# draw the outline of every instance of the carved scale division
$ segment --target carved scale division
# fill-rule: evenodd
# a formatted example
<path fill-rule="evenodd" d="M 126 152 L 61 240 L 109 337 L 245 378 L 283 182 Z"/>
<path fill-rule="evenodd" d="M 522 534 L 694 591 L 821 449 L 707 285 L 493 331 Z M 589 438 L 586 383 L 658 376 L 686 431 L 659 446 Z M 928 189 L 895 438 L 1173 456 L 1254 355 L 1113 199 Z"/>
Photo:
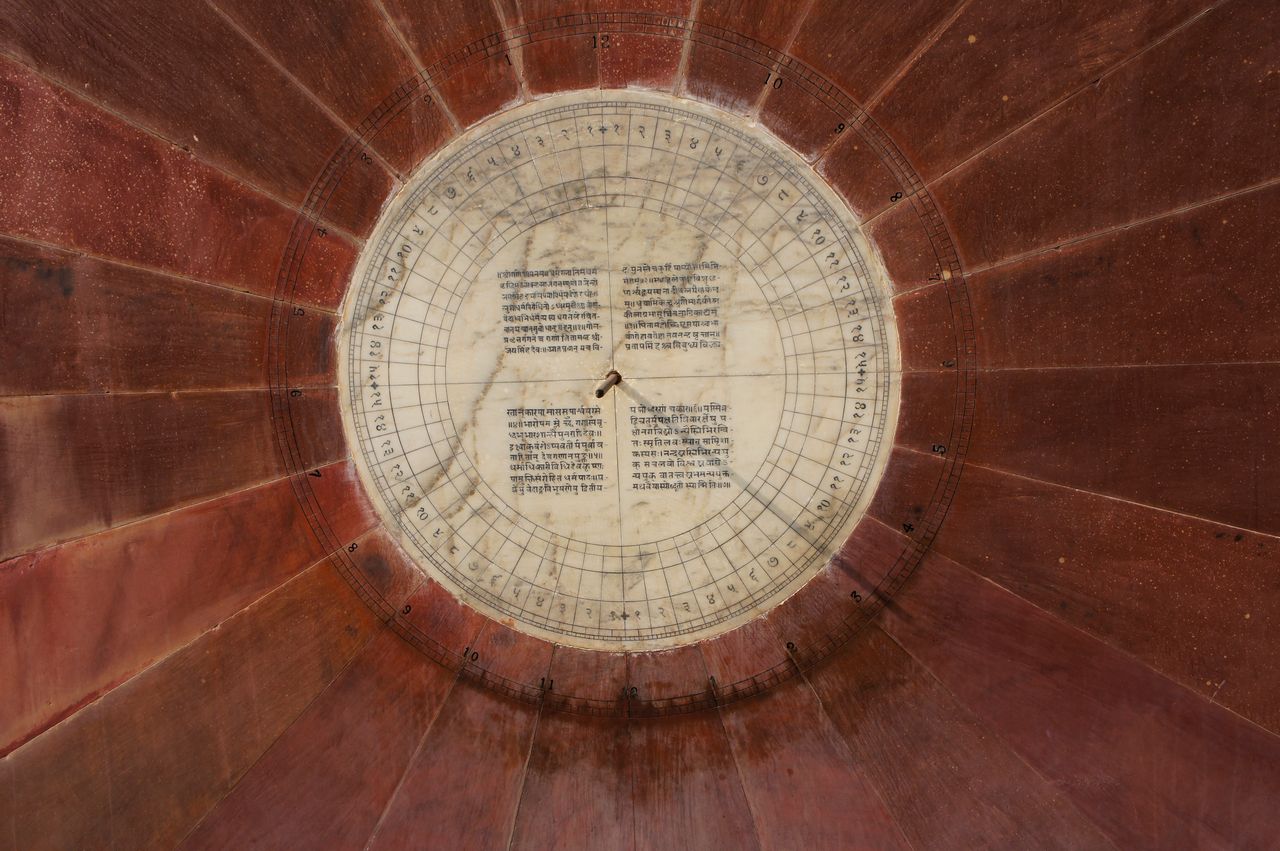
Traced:
<path fill-rule="evenodd" d="M 391 202 L 366 246 L 344 308 L 340 360 L 348 437 L 385 521 L 423 570 L 470 605 L 523 632 L 582 648 L 620 651 L 678 646 L 719 634 L 775 606 L 819 570 L 861 517 L 884 467 L 897 410 L 898 354 L 886 283 L 846 207 L 802 161 L 762 130 L 729 115 L 670 96 L 596 91 L 543 99 L 486 121 L 428 161 Z"/>

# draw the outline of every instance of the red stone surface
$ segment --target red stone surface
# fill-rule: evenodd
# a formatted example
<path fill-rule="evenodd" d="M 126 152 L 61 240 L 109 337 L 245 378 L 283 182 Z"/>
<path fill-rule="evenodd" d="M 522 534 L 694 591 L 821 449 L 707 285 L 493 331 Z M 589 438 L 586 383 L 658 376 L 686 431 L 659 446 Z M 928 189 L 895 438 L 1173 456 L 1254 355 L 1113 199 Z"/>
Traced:
<path fill-rule="evenodd" d="M 799 29 L 791 49 L 793 55 L 822 72 L 861 105 L 869 105 L 874 97 L 906 70 L 913 55 L 927 44 L 938 27 L 944 25 L 965 4 L 960 0 L 828 0 L 815 0 Z"/>
<path fill-rule="evenodd" d="M 908 292 L 943 281 L 944 263 L 937 244 L 930 240 L 927 223 L 908 196 L 893 202 L 895 192 L 880 200 L 885 205 L 879 213 L 867 220 L 865 227 L 866 233 L 877 247 L 895 293 Z"/>
<path fill-rule="evenodd" d="M 906 525 L 919 526 L 935 492 L 945 480 L 947 463 L 942 456 L 932 453 L 926 454 L 908 449 L 895 449 L 891 455 L 882 480 L 868 509 L 868 516 L 893 530 L 902 531 Z"/>
<path fill-rule="evenodd" d="M 885 629 L 905 650 L 925 664 L 943 684 L 1120 847 L 1170 844 L 1266 846 L 1271 840 L 1272 803 L 1280 792 L 1280 775 L 1274 770 L 1280 751 L 1276 737 L 1155 673 L 1127 655 L 1085 635 L 1029 603 L 934 554 L 917 573 L 911 589 L 900 598 L 900 610 L 884 620 Z M 1060 747 L 1058 737 L 1066 737 L 1071 747 Z M 1134 812 L 1149 813 L 1146 819 L 1134 819 Z"/>
<path fill-rule="evenodd" d="M 956 398 L 963 383 L 963 376 L 954 368 L 948 369 L 940 365 L 937 369 L 904 373 L 900 382 L 901 402 L 894 445 L 919 452 L 932 453 L 935 446 L 945 450 L 958 436 L 954 435 Z"/>
<path fill-rule="evenodd" d="M 542 688 L 549 673 L 554 647 L 550 642 L 517 631 L 498 622 L 488 621 L 473 645 L 473 651 L 478 653 L 482 662 L 478 661 L 469 670 L 487 679 L 493 678 L 496 686 L 502 689 L 524 687 L 535 689 Z"/>
<path fill-rule="evenodd" d="M 423 574 L 392 538 L 382 525 L 369 534 L 352 542 L 358 545 L 354 551 L 350 550 L 349 536 L 344 536 L 341 530 L 334 530 L 335 549 L 354 575 L 353 580 L 363 592 L 373 597 L 380 611 L 384 616 L 401 609 L 412 593 L 418 590 L 424 580 Z"/>
<path fill-rule="evenodd" d="M 809 678 L 830 720 L 913 847 L 970 847 L 983 844 L 995 847 L 1109 848 L 1114 847 L 1053 785 L 1025 763 L 922 665 L 879 629 L 873 629 Z"/>
<path fill-rule="evenodd" d="M 529 93 L 536 96 L 562 91 L 597 87 L 600 79 L 600 53 L 602 49 L 596 28 L 582 18 L 582 13 L 596 10 L 595 0 L 518 0 L 519 14 L 529 35 L 520 50 L 524 80 Z"/>
<path fill-rule="evenodd" d="M 821 95 L 821 90 L 802 85 L 795 77 L 783 71 L 783 88 L 769 89 L 760 111 L 760 121 L 788 145 L 810 161 L 814 160 L 828 148 L 838 142 L 846 132 L 855 135 L 857 131 L 850 131 L 856 111 L 833 104 Z"/>
<path fill-rule="evenodd" d="M 1280 595 L 1274 583 L 1274 567 L 1280 555 L 1276 538 L 974 466 L 966 471 L 935 549 L 1069 623 L 1138 658 L 1159 671 L 1272 731 L 1280 727 L 1280 709 L 1273 697 L 1280 685 L 1280 668 L 1275 655 L 1261 649 L 1276 645 Z"/>
<path fill-rule="evenodd" d="M 1280 533 L 1280 482 L 1265 473 L 1275 456 L 1274 436 L 1280 429 L 1280 365 L 1262 365 L 1140 369 L 1074 370 L 1049 375 L 1041 371 L 986 372 L 982 379 L 984 404 L 977 414 L 971 461 L 1013 473 L 1269 533 Z M 1232 452 L 1220 451 L 1222 434 L 1232 435 Z"/>
<path fill-rule="evenodd" d="M 267 386 L 266 346 L 271 310 L 270 300 L 23 241 L 0 237 L 0 280 L 6 294 L 0 360 L 7 366 L 0 378 L 0 391 L 7 395 L 160 390 L 227 389 Z M 302 348 L 312 357 L 327 350 L 322 340 L 318 347 L 312 339 Z M 25 354 L 39 345 L 48 359 L 33 359 Z"/>
<path fill-rule="evenodd" d="M 903 181 L 880 156 L 876 147 L 861 133 L 847 128 L 830 142 L 818 166 L 819 172 L 844 198 L 854 212 L 862 219 L 868 219 L 891 205 L 890 197 L 904 191 Z"/>
<path fill-rule="evenodd" d="M 685 42 L 683 30 L 664 20 L 681 21 L 688 19 L 693 0 L 600 0 L 597 4 L 601 11 L 612 15 L 601 27 L 601 31 L 610 33 L 609 47 L 598 55 L 598 63 L 601 87 L 608 88 L 642 87 L 670 91 L 674 84 Z"/>
<path fill-rule="evenodd" d="M 381 630 L 273 745 L 184 842 L 182 848 L 222 848 L 260 844 L 284 846 L 321 845 L 331 848 L 363 848 L 452 688 L 453 676 L 427 660 L 390 631 Z"/>
<path fill-rule="evenodd" d="M 552 657 L 548 675 L 554 698 L 553 705 L 580 712 L 617 714 L 625 705 L 624 690 L 627 686 L 627 659 L 622 653 L 601 653 L 558 645 Z"/>
<path fill-rule="evenodd" d="M 282 288 L 279 296 L 304 305 L 314 305 L 333 312 L 338 308 L 354 271 L 358 250 L 357 245 L 336 232 L 326 230 L 323 234 L 315 230 L 308 238 L 304 255 L 295 268 L 285 267 L 289 277 L 287 287 Z"/>
<path fill-rule="evenodd" d="M 725 699 L 731 699 L 740 693 L 754 693 L 760 684 L 750 682 L 753 678 L 765 671 L 780 670 L 791 673 L 791 665 L 782 641 L 770 623 L 761 617 L 751 621 L 735 629 L 700 644 L 708 676 L 714 678 L 717 694 Z"/>
<path fill-rule="evenodd" d="M 342 141 L 346 131 L 208 5 L 193 6 L 183 15 L 170 15 L 166 5 L 155 0 L 115 0 L 109 3 L 20 4 L 0 21 L 0 38 L 22 62 L 204 160 L 293 203 L 302 203 L 314 178 Z M 356 233 L 364 229 L 386 193 L 373 194 L 376 185 L 352 182 L 327 212 L 333 221 Z M 375 164 L 370 173 L 387 174 Z"/>
<path fill-rule="evenodd" d="M 371 614 L 336 573 L 322 563 L 226 623 L 10 755 L 6 760 L 11 782 L 5 800 L 14 809 L 6 821 L 18 846 L 93 847 L 106 835 L 132 847 L 174 846 L 206 814 L 367 642 L 376 625 Z"/>
<path fill-rule="evenodd" d="M 633 848 L 635 827 L 630 744 L 628 724 L 611 719 L 548 712 L 539 718 L 529 754 L 519 808 L 516 814 L 510 847 L 516 849 L 540 849 L 558 847 L 582 847 Z"/>
<path fill-rule="evenodd" d="M 937 183 L 937 198 L 958 238 L 962 257 L 968 264 L 983 265 L 1249 187 L 1276 176 L 1275 141 L 1280 120 L 1262 106 L 1270 96 L 1266 66 L 1280 32 L 1280 13 L 1267 3 L 1211 11 L 975 159 Z M 1224 107 L 1223 92 L 1232 92 L 1230 110 Z"/>
<path fill-rule="evenodd" d="M 1274 284 L 1273 270 L 1280 261 L 1280 246 L 1270 225 L 1280 214 L 1280 189 L 1269 187 L 1120 230 L 970 276 L 983 364 L 1004 368 L 1103 366 L 1117 364 L 1159 364 L 1273 361 L 1280 357 L 1280 290 Z M 1159 283 L 1159 298 L 1148 297 L 1154 281 Z"/>
<path fill-rule="evenodd" d="M 0 486 L 0 552 L 6 556 L 53 542 L 90 533 L 235 490 L 254 486 L 286 473 L 271 435 L 270 402 L 265 390 L 216 393 L 42 396 L 0 399 L 0 420 L 6 437 L 6 450 L 32 466 L 25 469 L 11 468 Z M 304 466 L 310 468 L 339 459 L 344 453 L 333 394 L 320 391 L 294 401 Z"/>
<path fill-rule="evenodd" d="M 403 0 L 386 0 L 383 4 L 394 27 L 415 54 L 420 64 L 430 72 L 450 111 L 462 126 L 469 126 L 485 116 L 517 101 L 521 95 L 517 67 L 506 60 L 511 49 L 499 49 L 505 42 L 500 35 L 505 27 L 516 23 L 514 10 L 507 8 L 507 0 L 500 3 L 449 2 L 425 4 Z"/>
<path fill-rule="evenodd" d="M 484 849 L 506 846 L 511 835 L 537 715 L 536 707 L 503 698 L 489 690 L 462 683 L 457 684 L 427 734 L 372 837 L 370 848 L 399 849 L 437 841 L 443 848 Z"/>
<path fill-rule="evenodd" d="M 406 599 L 397 618 L 410 637 L 423 636 L 428 640 L 429 652 L 442 654 L 453 667 L 461 665 L 464 652 L 469 652 L 485 625 L 484 617 L 462 604 L 437 582 L 428 580 L 423 583 Z M 408 612 L 403 612 L 404 606 L 410 607 Z"/>
<path fill-rule="evenodd" d="M 829 563 L 797 592 L 766 615 L 766 619 L 783 642 L 790 656 L 803 663 L 823 652 L 830 636 L 850 617 L 856 614 L 858 607 L 850 594 L 855 590 L 862 590 L 849 574 L 837 570 Z"/>
<path fill-rule="evenodd" d="M 893 303 L 900 348 L 901 363 L 903 370 L 938 371 L 953 370 L 960 357 L 963 315 L 947 287 L 938 284 L 898 296 Z M 988 352 L 983 346 L 983 357 Z"/>
<path fill-rule="evenodd" d="M 736 704 L 723 712 L 723 722 L 734 751 L 745 791 L 764 847 L 784 848 L 911 848 L 883 800 L 822 708 L 819 698 L 805 680 L 795 679 L 757 699 Z"/>
<path fill-rule="evenodd" d="M 672 650 L 627 654 L 627 684 L 637 690 L 637 698 L 631 711 L 641 715 L 647 710 L 659 711 L 669 706 L 682 708 L 693 703 L 681 699 L 696 695 L 705 696 L 709 689 L 708 673 L 701 653 L 696 645 L 689 645 Z M 656 702 L 651 708 L 645 704 Z"/>
<path fill-rule="evenodd" d="M 659 851 L 686 843 L 690 847 L 714 849 L 748 849 L 760 847 L 752 825 L 752 817 L 730 744 L 717 713 L 701 713 L 634 721 L 629 726 L 630 741 L 631 797 L 635 807 L 633 848 Z"/>
<path fill-rule="evenodd" d="M 232 616 L 328 553 L 326 546 L 314 538 L 288 481 L 279 481 L 109 532 L 0 563 L 0 609 L 6 629 L 0 648 L 0 675 L 12 685 L 0 694 L 0 751 L 7 751 Z M 330 515 L 340 536 L 358 538 L 375 522 L 370 513 L 339 505 Z M 322 468 L 331 491 L 353 482 L 354 470 L 337 465 Z M 41 676 L 29 677 L 30 659 L 41 659 Z"/>
<path fill-rule="evenodd" d="M 1086 0 L 1062 9 L 1046 0 L 1029 4 L 1014 14 L 999 0 L 978 0 L 965 4 L 912 65 L 909 73 L 892 85 L 872 111 L 894 138 L 903 140 L 908 156 L 927 180 L 939 175 L 1017 129 L 1060 100 L 1091 84 L 1187 23 L 1212 4 L 1203 0 L 1150 3 L 1143 0 Z"/>
<path fill-rule="evenodd" d="M 0 89 L 6 107 L 0 115 L 0 226 L 6 233 L 269 296 L 274 289 L 274 273 L 285 246 L 294 212 L 252 188 L 201 162 L 189 153 L 133 127 L 81 97 L 76 96 L 9 59 L 0 59 Z"/>
<path fill-rule="evenodd" d="M 268 51 L 326 107 L 335 113 L 349 131 L 356 131 L 387 96 L 418 73 L 413 60 L 392 31 L 375 0 L 305 0 L 291 5 L 286 14 L 277 8 L 248 0 L 220 0 L 217 6 L 258 44 Z M 399 127 L 402 132 L 382 132 L 372 145 L 400 174 L 406 174 L 436 146 L 433 134 L 411 132 L 417 121 Z M 415 107 L 409 114 L 425 115 L 428 109 Z"/>
<path fill-rule="evenodd" d="M 787 49 L 803 8 L 800 4 L 772 3 L 767 0 L 704 0 L 699 5 L 696 20 L 698 24 L 688 56 L 683 91 L 694 98 L 711 102 L 734 111 L 749 112 L 785 72 L 779 73 L 776 68 L 777 54 Z"/>

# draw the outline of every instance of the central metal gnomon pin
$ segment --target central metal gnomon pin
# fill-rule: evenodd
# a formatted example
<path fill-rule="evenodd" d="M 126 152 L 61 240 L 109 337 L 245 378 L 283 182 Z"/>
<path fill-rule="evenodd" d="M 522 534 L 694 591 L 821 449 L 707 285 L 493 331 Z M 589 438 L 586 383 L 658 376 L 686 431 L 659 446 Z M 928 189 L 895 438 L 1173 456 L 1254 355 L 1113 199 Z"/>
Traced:
<path fill-rule="evenodd" d="M 622 382 L 622 375 L 616 370 L 610 370 L 599 385 L 595 388 L 595 398 L 603 398 L 610 388 Z"/>

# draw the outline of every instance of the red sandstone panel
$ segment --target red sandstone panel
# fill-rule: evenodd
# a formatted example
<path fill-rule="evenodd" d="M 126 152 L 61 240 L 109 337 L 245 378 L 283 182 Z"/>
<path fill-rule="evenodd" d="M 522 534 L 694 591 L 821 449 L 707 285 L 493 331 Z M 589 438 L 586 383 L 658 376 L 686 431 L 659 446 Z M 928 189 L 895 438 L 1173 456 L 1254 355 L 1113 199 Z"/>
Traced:
<path fill-rule="evenodd" d="M 864 518 L 833 557 L 829 571 L 839 577 L 839 581 L 834 584 L 846 598 L 860 604 L 871 603 L 874 589 L 891 578 L 892 574 L 902 566 L 898 563 L 906 551 L 907 541 L 901 528 L 891 528 L 873 518 Z M 862 626 L 862 622 L 855 620 L 853 625 Z"/>
<path fill-rule="evenodd" d="M 385 201 L 399 188 L 399 184 L 380 162 L 369 153 L 368 142 L 352 150 L 347 165 L 334 173 L 335 179 L 322 185 L 317 181 L 323 172 L 317 171 L 316 197 L 324 199 L 314 207 L 318 214 L 328 220 L 337 222 L 357 237 L 368 237 Z"/>
<path fill-rule="evenodd" d="M 0 402 L 8 470 L 0 500 L 0 553 L 9 555 L 60 539 L 82 535 L 195 501 L 260 483 L 283 473 L 271 429 L 269 394 L 263 391 L 240 392 L 8 398 Z M 342 457 L 344 449 L 332 392 L 311 392 L 294 402 L 305 465 L 313 467 Z"/>
<path fill-rule="evenodd" d="M 623 849 L 635 847 L 630 745 L 627 722 L 544 711 L 540 717 L 530 752 L 510 848 L 537 851 L 550 848 L 592 848 Z"/>
<path fill-rule="evenodd" d="M 1280 35 L 1280 10 L 1270 3 L 1225 4 L 1211 12 L 938 183 L 934 192 L 957 238 L 962 257 L 969 265 L 990 263 L 1257 184 L 1278 174 L 1274 140 L 1280 133 L 1280 116 L 1265 106 L 1272 95 L 1263 71 Z"/>
<path fill-rule="evenodd" d="M 879 121 L 904 148 L 908 156 L 926 179 L 934 178 L 994 142 L 1163 37 L 1211 4 L 1205 0 L 1151 3 L 1146 0 L 1087 0 L 1063 7 L 1052 0 L 1036 0 L 1013 9 L 1002 0 L 974 0 L 961 13 L 872 110 Z"/>
<path fill-rule="evenodd" d="M 500 34 L 505 25 L 499 11 L 513 24 L 517 22 L 514 5 L 510 0 L 478 2 L 474 0 L 447 0 L 430 4 L 412 3 L 407 0 L 381 0 L 395 29 L 418 55 L 422 63 L 429 67 L 450 53 L 487 37 Z"/>
<path fill-rule="evenodd" d="M 206 636 L 7 757 L 22 782 L 14 786 L 16 819 L 12 829 L 18 847 L 99 847 L 104 835 L 124 847 L 173 847 L 312 701 L 369 638 L 377 622 L 332 569 L 322 563 Z"/>
<path fill-rule="evenodd" d="M 287 11 L 252 0 L 219 0 L 217 5 L 329 108 L 333 109 L 349 129 L 358 131 L 361 124 L 388 95 L 418 72 L 401 43 L 392 34 L 376 0 L 304 0 L 290 4 Z M 430 135 L 411 133 L 381 133 L 372 145 L 400 172 L 404 174 L 437 145 Z M 412 128 L 419 126 L 416 122 L 405 126 Z"/>
<path fill-rule="evenodd" d="M 779 51 L 785 50 L 798 21 L 802 7 L 798 4 L 779 3 L 766 0 L 705 0 L 699 6 L 697 22 L 702 28 L 695 32 L 687 63 L 683 92 L 735 112 L 749 112 L 769 87 L 778 79 L 773 60 L 758 51 L 766 47 Z"/>
<path fill-rule="evenodd" d="M 895 449 L 891 455 L 882 479 L 867 513 L 869 517 L 896 531 L 918 537 L 917 533 L 929 507 L 945 482 L 946 462 L 942 456 L 934 454 L 928 455 L 905 449 Z"/>
<path fill-rule="evenodd" d="M 442 653 L 445 661 L 461 665 L 463 654 L 472 652 L 471 648 L 487 620 L 483 616 L 462 604 L 448 591 L 435 581 L 427 580 L 408 597 L 397 616 L 397 626 L 405 630 L 409 638 L 426 638 L 429 650 Z M 403 611 L 407 605 L 409 612 Z"/>
<path fill-rule="evenodd" d="M 73 733 L 59 727 L 58 735 L 64 736 L 72 744 L 39 739 L 18 757 L 0 760 L 0 775 L 4 780 L 4 796 L 0 800 L 0 821 L 5 827 L 5 838 L 10 849 L 95 847 L 101 845 L 103 834 L 111 829 L 107 820 L 112 805 L 106 785 L 110 769 L 108 735 L 99 719 L 86 724 L 81 720 Z M 100 825 L 86 818 L 70 818 L 68 813 L 86 813 L 104 818 Z M 75 765 L 80 770 L 68 772 L 67 765 Z"/>
<path fill-rule="evenodd" d="M 316 104 L 207 5 L 195 5 L 176 16 L 161 0 L 113 0 L 105 2 L 50 2 L 14 4 L 28 7 L 0 17 L 0 35 L 20 59 L 171 141 L 293 203 L 298 203 L 346 134 Z M 332 220 L 355 232 L 362 232 L 380 205 L 375 183 L 352 188 L 327 211 Z M 373 164 L 369 178 L 387 175 Z"/>
<path fill-rule="evenodd" d="M 430 662 L 391 631 L 382 629 L 286 731 L 183 843 L 184 848 L 289 847 L 362 848 L 454 683 L 454 674 Z"/>
<path fill-rule="evenodd" d="M 785 49 L 789 39 L 800 22 L 803 4 L 785 4 L 773 3 L 766 0 L 701 0 L 698 10 L 698 22 L 707 26 L 732 32 L 768 45 L 779 50 Z"/>
<path fill-rule="evenodd" d="M 326 463 L 347 454 L 339 407 L 337 387 L 303 388 L 301 397 L 293 398 L 290 389 L 286 414 L 290 436 L 293 462 L 302 470 L 310 470 L 322 463 Z"/>
<path fill-rule="evenodd" d="M 924 220 L 908 198 L 902 198 L 893 203 L 892 194 L 882 200 L 889 206 L 865 223 L 864 230 L 878 252 L 895 294 L 900 294 L 943 281 L 944 267 L 939 255 L 940 248 L 931 243 Z"/>
<path fill-rule="evenodd" d="M 582 13 L 597 11 L 598 4 L 592 0 L 518 0 L 520 15 L 531 36 L 521 49 L 524 79 L 529 92 L 536 95 L 576 89 L 593 88 L 599 85 L 599 54 L 602 49 L 597 28 L 581 18 Z"/>
<path fill-rule="evenodd" d="M 1126 654 L 1109 647 L 936 554 L 931 554 L 898 600 L 900 609 L 881 621 L 885 630 L 1039 773 L 1054 784 L 1120 847 L 1267 847 L 1280 829 L 1274 801 L 1280 798 L 1280 740 L 1153 671 Z"/>
<path fill-rule="evenodd" d="M 401 609 L 408 598 L 425 580 L 424 574 L 392 539 L 385 527 L 380 524 L 371 533 L 357 542 L 358 546 L 353 552 L 343 540 L 335 541 L 340 556 L 351 569 L 351 576 L 374 602 L 380 614 L 388 616 Z"/>
<path fill-rule="evenodd" d="M 419 60 L 429 71 L 453 114 L 464 128 L 519 98 L 520 90 L 515 64 L 507 62 L 506 51 L 497 49 L 503 41 L 501 34 L 505 26 L 492 3 L 460 2 L 456 0 L 429 4 L 404 0 L 383 0 L 383 4 L 395 27 L 415 52 Z M 477 55 L 476 51 L 493 50 L 493 56 Z"/>
<path fill-rule="evenodd" d="M 488 849 L 506 847 L 510 840 L 538 711 L 535 706 L 506 699 L 488 690 L 459 682 L 442 708 L 376 830 L 369 847 L 376 849 L 399 849 L 417 847 L 437 847 L 455 849 Z"/>
<path fill-rule="evenodd" d="M 609 46 L 598 54 L 601 86 L 605 88 L 641 87 L 668 91 L 672 88 L 685 43 L 684 32 L 675 22 L 680 19 L 687 19 L 691 10 L 692 0 L 601 0 L 597 4 L 603 12 L 612 13 L 611 24 L 601 24 L 601 33 L 609 32 Z M 673 26 L 664 25 L 663 20 L 670 16 Z"/>
<path fill-rule="evenodd" d="M 632 793 L 635 809 L 635 848 L 662 851 L 677 847 L 704 849 L 749 849 L 761 847 L 734 757 L 718 713 L 712 711 L 662 718 L 636 720 L 630 724 Z"/>
<path fill-rule="evenodd" d="M 286 267 L 286 273 L 293 275 L 287 288 L 281 291 L 280 298 L 289 299 L 307 305 L 314 305 L 336 312 L 352 277 L 359 247 L 338 233 L 322 227 L 311 235 L 304 245 L 297 246 L 302 258 L 295 269 L 291 266 Z"/>
<path fill-rule="evenodd" d="M 894 436 L 895 446 L 920 452 L 944 455 L 958 438 L 956 416 L 957 403 L 963 386 L 964 377 L 957 369 L 943 369 L 932 371 L 919 371 L 904 373 L 900 376 L 901 401 L 896 432 Z"/>
<path fill-rule="evenodd" d="M 271 307 L 268 300 L 197 283 L 0 237 L 0 285 L 4 292 L 3 333 L 0 337 L 0 393 L 11 394 L 240 388 L 267 385 L 265 354 Z"/>
<path fill-rule="evenodd" d="M 697 695 L 705 704 L 709 687 L 708 674 L 700 651 L 696 644 L 665 651 L 632 653 L 627 655 L 627 685 L 637 690 L 632 702 L 632 711 L 641 715 L 646 711 L 645 703 L 652 701 L 673 701 L 661 704 L 655 709 L 666 709 L 694 705 L 688 700 L 679 700 Z"/>
<path fill-rule="evenodd" d="M 783 69 L 780 74 L 784 81 L 780 88 L 767 87 L 768 91 L 760 110 L 760 121 L 782 140 L 808 160 L 812 161 L 848 131 L 857 113 L 853 109 L 832 104 L 830 98 L 824 95 L 828 83 L 815 75 Z"/>
<path fill-rule="evenodd" d="M 851 748 L 854 758 L 878 791 L 913 848 L 1004 848 L 1105 849 L 1114 847 L 1066 799 L 960 705 L 946 689 L 879 629 L 870 629 L 809 678 L 831 720 Z"/>
<path fill-rule="evenodd" d="M 337 380 L 337 346 L 336 331 L 339 317 L 319 310 L 304 311 L 302 316 L 288 315 L 281 339 L 283 351 L 281 357 L 284 367 L 283 380 L 291 387 L 312 387 L 316 385 L 334 385 Z"/>
<path fill-rule="evenodd" d="M 0 228 L 5 232 L 258 293 L 271 294 L 276 271 L 295 214 L 256 191 L 51 84 L 16 63 L 0 57 L 0 95 L 7 106 L 0 116 Z"/>
<path fill-rule="evenodd" d="M 771 624 L 763 618 L 757 618 L 731 631 L 699 644 L 707 672 L 719 697 L 726 701 L 751 693 L 794 672 L 794 668 L 785 650 L 785 644 Z"/>
<path fill-rule="evenodd" d="M 903 192 L 902 181 L 890 168 L 875 147 L 858 131 L 846 128 L 831 145 L 817 165 L 818 171 L 844 198 L 856 215 L 863 220 L 867 220 L 893 203 L 890 198 Z"/>
<path fill-rule="evenodd" d="M 375 525 L 377 520 L 352 461 L 348 460 L 308 472 L 306 481 L 310 488 L 310 499 L 308 504 L 316 506 L 327 522 L 326 526 L 333 536 L 322 540 L 323 547 L 340 546 L 354 540 L 357 536 Z M 320 476 L 311 476 L 312 472 L 321 472 Z"/>
<path fill-rule="evenodd" d="M 0 694 L 0 751 L 8 750 L 218 624 L 326 554 L 314 538 L 288 481 L 268 485 L 0 564 L 0 624 L 6 625 L 0 644 L 0 680 L 9 684 Z M 352 538 L 362 534 L 374 521 L 366 512 L 351 510 L 330 515 L 339 531 Z M 337 464 L 323 469 L 333 489 L 351 481 L 355 471 Z"/>
<path fill-rule="evenodd" d="M 718 36 L 697 33 L 690 48 L 683 87 L 679 93 L 687 97 L 708 102 L 723 109 L 742 114 L 749 113 L 765 90 L 777 77 L 773 75 L 773 64 L 766 57 L 740 48 Z"/>
<path fill-rule="evenodd" d="M 387 106 L 391 117 L 381 119 L 373 144 L 380 150 L 395 145 L 407 148 L 402 158 L 408 162 L 404 174 L 409 174 L 428 157 L 449 141 L 455 131 L 438 93 L 433 93 L 427 85 L 421 85 L 410 93 L 399 97 Z"/>
<path fill-rule="evenodd" d="M 910 847 L 872 784 L 825 713 L 807 681 L 798 678 L 757 699 L 739 702 L 721 711 L 763 846 L 771 848 L 866 848 L 885 849 Z"/>
<path fill-rule="evenodd" d="M 1271 730 L 1280 732 L 1280 708 L 1274 698 L 1280 690 L 1280 659 L 1267 649 L 1280 645 L 1280 591 L 1275 582 L 1275 566 L 1280 556 L 1280 541 L 1274 538 L 971 466 L 967 467 L 935 549 L 1110 645 L 1130 653 L 1179 682 Z"/>
<path fill-rule="evenodd" d="M 815 0 L 796 36 L 790 52 L 825 75 L 863 105 L 897 74 L 937 27 L 943 24 L 962 4 L 959 0 Z"/>
<path fill-rule="evenodd" d="M 554 706 L 564 705 L 577 711 L 588 712 L 619 712 L 624 705 L 624 691 L 627 675 L 627 662 L 624 654 L 581 650 L 566 646 L 557 645 L 551 660 L 549 678 L 553 684 L 552 693 L 548 698 Z"/>
<path fill-rule="evenodd" d="M 449 110 L 463 129 L 469 127 L 493 114 L 519 104 L 523 97 L 518 68 L 511 57 L 519 58 L 518 46 L 508 44 L 501 35 L 495 34 L 479 45 L 471 45 L 469 50 L 447 59 L 439 66 L 433 66 L 433 79 Z"/>
<path fill-rule="evenodd" d="M 901 365 L 904 370 L 945 370 L 955 366 L 960 349 L 957 338 L 961 323 L 961 314 L 953 309 L 947 288 L 939 284 L 898 296 L 893 303 L 900 347 Z M 981 353 L 984 362 L 988 362 L 985 336 L 979 336 Z"/>
<path fill-rule="evenodd" d="M 1280 483 L 1270 472 L 1275 467 L 1275 437 L 1280 431 L 1280 365 L 1256 365 L 1042 371 L 984 372 L 969 461 L 1035 478 L 1109 495 L 1273 534 L 1280 530 Z"/>
<path fill-rule="evenodd" d="M 769 612 L 766 618 L 782 640 L 790 655 L 803 665 L 825 654 L 830 645 L 833 635 L 842 629 L 847 618 L 858 618 L 858 605 L 851 595 L 855 590 L 862 592 L 862 587 L 847 573 L 836 569 L 829 563 L 795 594 Z"/>
<path fill-rule="evenodd" d="M 1118 364 L 1280 360 L 1280 289 L 1276 288 L 1274 271 L 1280 264 L 1280 246 L 1272 226 L 1280 217 L 1280 189 L 1272 187 L 1118 231 L 971 276 L 970 285 L 983 364 L 1002 367 L 1079 366 Z"/>
<path fill-rule="evenodd" d="M 498 689 L 545 688 L 554 647 L 550 642 L 522 633 L 495 621 L 487 621 L 472 646 L 479 658 L 467 668 L 468 675 L 478 675 L 493 682 Z"/>

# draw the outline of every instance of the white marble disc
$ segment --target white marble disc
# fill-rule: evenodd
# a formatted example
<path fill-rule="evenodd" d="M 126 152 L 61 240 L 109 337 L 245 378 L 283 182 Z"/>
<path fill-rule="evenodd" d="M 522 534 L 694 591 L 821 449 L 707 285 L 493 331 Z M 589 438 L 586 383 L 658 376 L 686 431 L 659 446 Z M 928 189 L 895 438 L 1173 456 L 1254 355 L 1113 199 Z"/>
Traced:
<path fill-rule="evenodd" d="M 716 635 L 774 607 L 820 570 L 863 513 L 885 464 L 896 418 L 899 373 L 896 337 L 883 273 L 847 208 L 810 168 L 758 125 L 669 95 L 596 90 L 538 100 L 482 123 L 425 164 L 388 206 L 363 252 L 343 312 L 340 342 L 345 421 L 358 466 L 387 524 L 425 573 L 470 605 L 520 630 L 563 644 L 616 651 L 677 646 Z M 612 369 L 622 382 L 600 387 Z"/>

